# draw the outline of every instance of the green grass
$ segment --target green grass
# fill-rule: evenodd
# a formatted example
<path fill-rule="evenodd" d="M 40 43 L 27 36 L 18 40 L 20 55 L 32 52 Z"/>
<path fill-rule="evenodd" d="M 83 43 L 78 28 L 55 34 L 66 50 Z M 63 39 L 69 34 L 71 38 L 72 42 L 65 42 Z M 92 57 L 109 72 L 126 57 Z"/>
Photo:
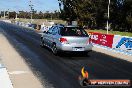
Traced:
<path fill-rule="evenodd" d="M 108 33 L 111 34 L 119 35 L 132 37 L 132 33 L 128 32 L 124 32 L 114 31 L 109 31 Z M 106 30 L 87 30 L 87 32 L 97 32 L 106 34 L 107 32 Z"/>

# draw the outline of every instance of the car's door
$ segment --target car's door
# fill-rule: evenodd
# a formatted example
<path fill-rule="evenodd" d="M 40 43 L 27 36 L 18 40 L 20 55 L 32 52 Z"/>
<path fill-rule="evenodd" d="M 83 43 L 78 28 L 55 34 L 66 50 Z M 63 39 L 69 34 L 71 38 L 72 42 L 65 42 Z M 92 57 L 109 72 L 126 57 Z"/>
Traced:
<path fill-rule="evenodd" d="M 46 46 L 47 44 L 47 36 L 48 32 L 44 31 L 42 35 L 43 41 Z"/>
<path fill-rule="evenodd" d="M 52 29 L 52 34 L 48 37 L 50 37 L 49 42 L 50 45 L 48 46 L 52 47 L 53 42 L 56 42 L 54 41 L 58 32 L 58 27 L 57 26 Z"/>
<path fill-rule="evenodd" d="M 46 33 L 46 35 L 44 37 L 44 43 L 49 47 L 50 46 L 50 42 L 49 41 L 52 34 L 52 32 L 53 28 L 50 28 Z"/>
<path fill-rule="evenodd" d="M 53 31 L 53 35 L 52 33 L 53 37 L 53 41 L 57 38 L 59 31 L 58 33 L 59 27 L 55 27 Z"/>
<path fill-rule="evenodd" d="M 51 47 L 52 41 L 51 42 L 52 38 L 52 33 L 54 29 L 54 27 L 50 28 L 47 32 L 48 33 L 46 38 L 47 44 L 50 48 Z"/>

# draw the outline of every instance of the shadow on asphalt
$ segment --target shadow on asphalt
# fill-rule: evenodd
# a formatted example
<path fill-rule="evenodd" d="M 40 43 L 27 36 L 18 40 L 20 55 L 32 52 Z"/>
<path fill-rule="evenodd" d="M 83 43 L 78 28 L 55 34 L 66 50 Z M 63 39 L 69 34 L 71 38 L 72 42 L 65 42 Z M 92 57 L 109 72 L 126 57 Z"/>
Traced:
<path fill-rule="evenodd" d="M 56 55 L 60 57 L 66 58 L 70 57 L 71 60 L 71 57 L 86 57 L 90 57 L 89 53 L 91 52 L 86 53 L 88 54 L 81 52 L 62 52 L 64 51 L 58 53 L 60 54 Z M 46 50 L 52 54 L 53 55 L 52 51 L 50 51 L 52 50 L 46 47 L 41 47 L 40 45 L 41 48 Z M 55 55 L 54 54 L 54 56 L 55 56 Z"/>
<path fill-rule="evenodd" d="M 67 57 L 90 57 L 89 54 L 87 54 L 80 52 L 61 52 L 58 56 L 66 58 Z"/>

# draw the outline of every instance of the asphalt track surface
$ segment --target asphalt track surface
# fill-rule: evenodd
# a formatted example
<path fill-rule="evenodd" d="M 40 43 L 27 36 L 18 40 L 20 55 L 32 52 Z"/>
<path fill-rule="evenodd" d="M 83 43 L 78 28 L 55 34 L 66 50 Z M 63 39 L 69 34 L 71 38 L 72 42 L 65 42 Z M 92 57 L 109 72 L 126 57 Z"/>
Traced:
<path fill-rule="evenodd" d="M 41 81 L 43 85 L 47 88 L 81 88 L 78 81 L 78 76 L 81 75 L 81 68 L 84 67 L 88 71 L 90 80 L 91 79 L 132 79 L 132 63 L 124 60 L 122 60 L 119 58 L 112 57 L 95 51 L 89 53 L 87 56 L 79 54 L 73 53 L 65 54 L 61 53 L 61 55 L 57 56 L 53 55 L 51 51 L 47 48 L 41 48 L 40 45 L 40 34 L 39 34 L 32 30 L 29 30 L 25 28 L 15 25 L 7 23 L 1 22 L 0 23 L 0 30 L 3 30 L 4 34 L 8 39 L 9 41 L 21 56 L 25 58 L 24 59 L 28 65 L 34 73 Z M 7 52 L 9 51 L 5 51 L 5 53 Z M 10 61 L 14 61 L 13 59 Z M 124 87 L 119 87 L 122 88 Z"/>

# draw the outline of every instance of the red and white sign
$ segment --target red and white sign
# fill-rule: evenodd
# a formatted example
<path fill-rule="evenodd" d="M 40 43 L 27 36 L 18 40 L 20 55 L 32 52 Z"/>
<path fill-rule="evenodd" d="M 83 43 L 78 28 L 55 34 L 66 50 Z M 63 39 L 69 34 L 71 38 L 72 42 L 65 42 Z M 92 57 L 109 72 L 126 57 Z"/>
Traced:
<path fill-rule="evenodd" d="M 89 32 L 90 36 L 91 34 L 91 39 L 92 43 L 93 43 L 105 46 L 112 48 L 113 41 L 114 35 L 109 34 L 105 34 L 93 32 Z"/>

